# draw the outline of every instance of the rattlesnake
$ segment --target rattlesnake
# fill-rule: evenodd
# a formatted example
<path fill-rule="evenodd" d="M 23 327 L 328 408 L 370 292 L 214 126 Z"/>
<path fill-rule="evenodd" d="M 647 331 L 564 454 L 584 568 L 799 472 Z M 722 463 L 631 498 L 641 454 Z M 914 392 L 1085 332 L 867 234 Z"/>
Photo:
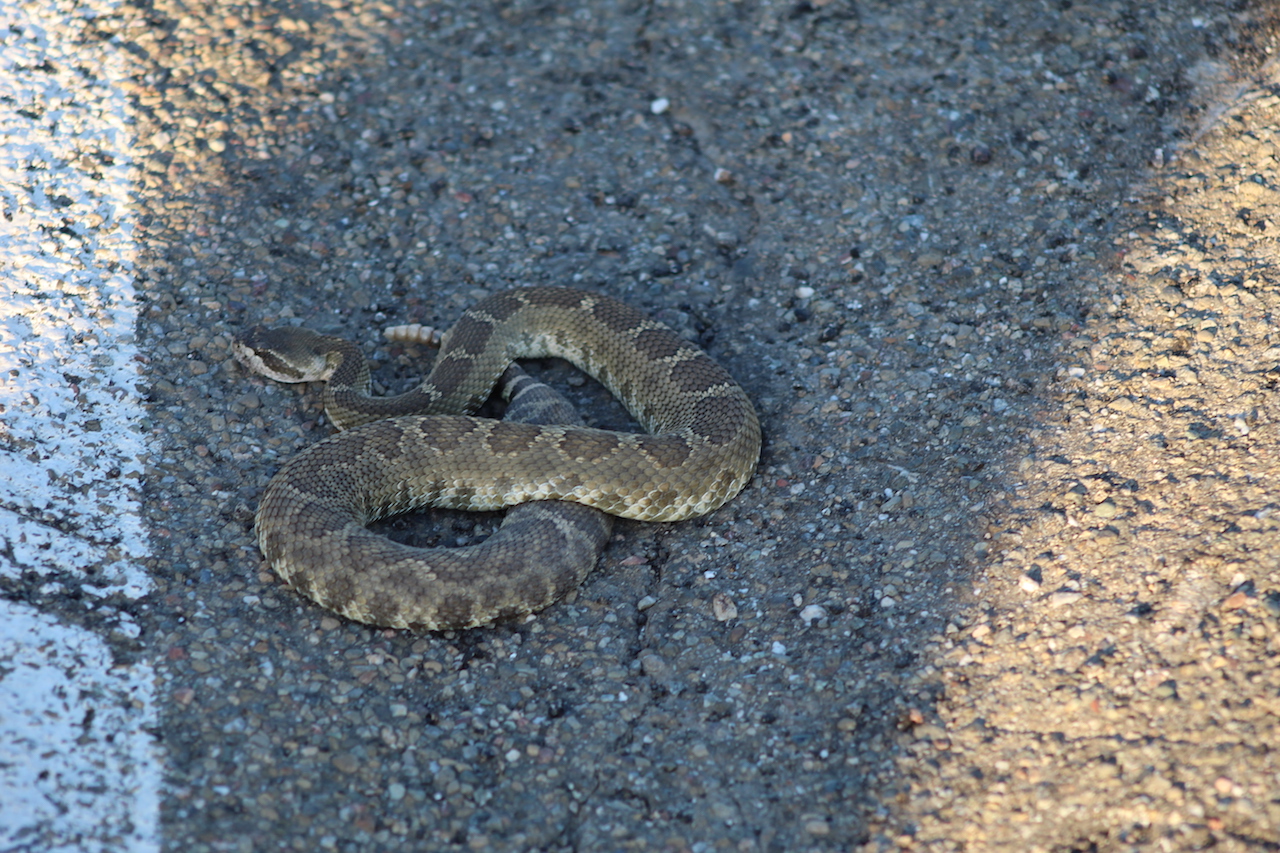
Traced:
<path fill-rule="evenodd" d="M 473 626 L 543 608 L 577 584 L 596 559 L 593 551 L 585 569 L 565 569 L 562 557 L 577 535 L 562 519 L 551 521 L 560 533 L 515 542 L 495 560 L 456 559 L 456 549 L 414 550 L 367 531 L 368 521 L 426 506 L 487 511 L 530 501 L 572 501 L 635 520 L 674 521 L 714 511 L 738 493 L 750 478 L 758 461 L 761 437 L 757 416 L 743 389 L 701 350 L 635 309 L 609 297 L 566 288 L 538 287 L 501 291 L 470 308 L 440 340 L 441 351 L 429 376 L 413 391 L 394 397 L 368 397 L 369 370 L 354 344 L 297 329 L 251 330 L 234 344 L 235 355 L 250 368 L 282 382 L 327 380 L 324 405 L 340 432 L 291 459 L 274 477 L 260 502 L 255 521 L 260 548 L 275 571 L 297 590 L 354 621 L 421 631 Z M 486 398 L 514 358 L 562 357 L 594 377 L 619 398 L 648 434 L 630 434 L 573 426 L 543 426 L 469 417 Z"/>

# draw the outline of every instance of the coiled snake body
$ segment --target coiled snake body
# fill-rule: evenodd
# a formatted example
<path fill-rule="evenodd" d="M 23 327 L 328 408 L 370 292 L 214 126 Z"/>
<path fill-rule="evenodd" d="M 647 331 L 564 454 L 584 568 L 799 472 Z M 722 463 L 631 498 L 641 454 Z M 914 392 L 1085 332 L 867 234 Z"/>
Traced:
<path fill-rule="evenodd" d="M 392 542 L 365 529 L 370 520 L 427 506 L 487 511 L 532 501 L 571 501 L 629 519 L 675 521 L 714 511 L 738 493 L 756 469 L 761 439 L 757 416 L 742 388 L 706 354 L 658 322 L 609 297 L 565 288 L 538 287 L 505 291 L 488 297 L 466 312 L 443 337 L 435 366 L 420 386 L 398 397 L 369 397 L 369 370 L 355 345 L 299 329 L 252 330 L 235 343 L 234 352 L 249 367 L 279 381 L 326 381 L 325 408 L 340 431 L 290 460 L 270 482 L 256 513 L 257 542 L 273 568 L 291 587 L 355 621 L 422 631 L 473 626 L 543 608 L 577 585 L 593 565 L 606 533 L 581 533 L 583 523 L 552 514 L 532 532 L 499 531 L 503 541 L 486 553 L 458 555 L 459 549 L 417 549 Z M 564 357 L 614 393 L 649 434 L 628 434 L 576 426 L 548 426 L 471 417 L 515 358 Z M 529 508 L 540 517 L 558 503 Z"/>

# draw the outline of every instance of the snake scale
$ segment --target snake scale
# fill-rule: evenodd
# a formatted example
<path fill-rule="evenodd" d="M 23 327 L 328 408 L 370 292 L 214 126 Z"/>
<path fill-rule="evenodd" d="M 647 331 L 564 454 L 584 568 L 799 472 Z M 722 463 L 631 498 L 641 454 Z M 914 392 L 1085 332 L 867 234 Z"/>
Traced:
<path fill-rule="evenodd" d="M 237 358 L 256 372 L 284 382 L 327 381 L 324 406 L 340 431 L 290 459 L 270 482 L 254 519 L 260 548 L 275 572 L 296 590 L 348 618 L 370 624 L 422 631 L 469 627 L 542 609 L 577 585 L 593 565 L 606 537 L 593 514 L 557 503 L 530 506 L 477 549 L 415 549 L 367 531 L 370 520 L 429 506 L 488 511 L 530 502 L 572 502 L 625 518 L 673 522 L 716 510 L 739 492 L 754 472 L 762 443 L 758 418 L 744 390 L 713 359 L 660 323 L 610 297 L 567 288 L 531 287 L 499 292 L 472 306 L 442 338 L 434 368 L 417 388 L 394 397 L 369 397 L 369 369 L 356 345 L 296 328 L 248 330 L 232 347 Z M 621 433 L 584 427 L 500 421 L 473 417 L 514 359 L 562 357 L 600 381 L 621 401 L 648 434 Z M 518 398 L 522 380 L 508 376 L 503 393 Z"/>

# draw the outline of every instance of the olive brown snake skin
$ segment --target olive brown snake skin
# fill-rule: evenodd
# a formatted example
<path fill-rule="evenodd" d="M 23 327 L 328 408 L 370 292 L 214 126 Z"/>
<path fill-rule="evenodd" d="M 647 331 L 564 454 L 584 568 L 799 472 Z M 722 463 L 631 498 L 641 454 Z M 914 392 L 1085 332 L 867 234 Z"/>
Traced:
<path fill-rule="evenodd" d="M 603 295 L 563 288 L 535 287 L 500 292 L 471 307 L 440 340 L 441 350 L 429 376 L 413 391 L 394 397 L 370 397 L 368 368 L 358 348 L 347 342 L 298 329 L 251 329 L 234 344 L 235 356 L 256 372 L 287 382 L 327 380 L 324 406 L 340 431 L 294 457 L 272 478 L 255 517 L 259 547 L 276 573 L 296 590 L 348 618 L 370 624 L 421 631 L 469 627 L 542 609 L 574 588 L 591 568 L 608 533 L 596 513 L 554 502 L 524 507 L 484 544 L 471 549 L 418 549 L 392 542 L 365 529 L 373 519 L 428 506 L 487 511 L 529 502 L 569 501 L 633 520 L 675 521 L 711 512 L 735 496 L 753 475 L 762 440 L 757 415 L 742 388 L 701 350 L 633 308 Z M 648 434 L 620 433 L 578 426 L 522 423 L 471 417 L 515 358 L 563 357 L 597 379 L 623 403 Z M 527 377 L 514 373 L 505 377 L 506 393 L 517 398 Z M 569 406 L 551 417 L 568 420 L 574 414 Z"/>

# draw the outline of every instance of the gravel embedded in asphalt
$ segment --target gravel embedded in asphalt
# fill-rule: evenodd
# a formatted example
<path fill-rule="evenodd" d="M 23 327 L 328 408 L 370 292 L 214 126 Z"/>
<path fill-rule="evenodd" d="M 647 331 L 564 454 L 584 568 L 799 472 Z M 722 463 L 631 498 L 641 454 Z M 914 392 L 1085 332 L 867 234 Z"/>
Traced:
<path fill-rule="evenodd" d="M 1280 834 L 1275 649 L 1280 628 L 1275 390 L 1277 118 L 1274 14 L 1262 4 L 1080 2 L 1052 4 L 805 3 L 446 7 L 359 3 L 190 5 L 161 0 L 85 26 L 124 48 L 137 133 L 152 149 L 138 182 L 151 438 L 156 447 L 146 489 L 156 589 L 130 653 L 159 666 L 166 759 L 165 845 L 177 849 L 690 850 L 1262 849 Z M 486 293 L 529 283 L 570 284 L 627 299 L 709 350 L 753 395 L 767 434 L 759 474 L 739 498 L 707 518 L 676 525 L 620 524 L 599 568 L 571 600 L 520 624 L 425 636 L 371 629 L 330 616 L 280 585 L 259 558 L 250 526 L 259 494 L 280 463 L 325 434 L 317 393 L 251 378 L 228 359 L 231 335 L 250 322 L 298 322 L 363 342 L 382 390 L 403 390 L 421 374 L 430 353 L 380 342 L 383 324 L 447 324 Z M 492 521 L 438 513 L 388 525 L 392 535 L 456 543 L 482 535 Z M 627 429 L 627 415 L 550 364 L 594 424 Z"/>

